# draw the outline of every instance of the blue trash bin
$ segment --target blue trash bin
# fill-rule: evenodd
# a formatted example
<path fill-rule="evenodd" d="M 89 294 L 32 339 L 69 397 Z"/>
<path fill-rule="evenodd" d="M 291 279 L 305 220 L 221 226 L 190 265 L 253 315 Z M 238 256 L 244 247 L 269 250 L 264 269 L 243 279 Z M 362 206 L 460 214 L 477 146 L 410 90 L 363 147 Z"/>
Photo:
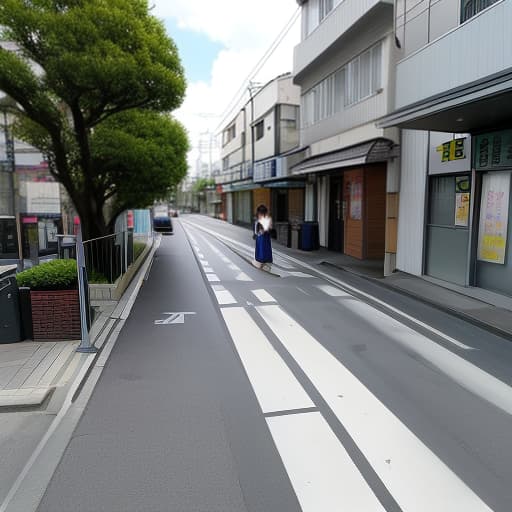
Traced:
<path fill-rule="evenodd" d="M 318 250 L 320 246 L 319 243 L 319 226 L 318 222 L 314 221 L 306 221 L 301 224 L 301 231 L 300 249 L 305 251 L 309 251 Z"/>

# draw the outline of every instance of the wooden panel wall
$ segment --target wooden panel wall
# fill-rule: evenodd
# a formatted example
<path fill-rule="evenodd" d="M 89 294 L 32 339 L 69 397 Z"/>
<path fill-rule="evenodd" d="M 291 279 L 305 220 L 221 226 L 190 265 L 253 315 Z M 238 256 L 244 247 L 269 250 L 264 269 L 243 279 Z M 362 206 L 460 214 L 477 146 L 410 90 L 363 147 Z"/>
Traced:
<path fill-rule="evenodd" d="M 360 259 L 364 259 L 364 250 L 363 239 L 364 233 L 363 229 L 364 223 L 365 201 L 364 186 L 364 173 L 363 169 L 355 169 L 357 170 L 345 171 L 344 176 L 344 200 L 346 203 L 346 213 L 344 225 L 345 232 L 344 241 L 344 253 L 353 257 Z M 351 206 L 350 195 L 351 186 L 359 180 L 363 180 L 362 214 L 360 219 L 353 219 L 351 216 Z"/>
<path fill-rule="evenodd" d="M 385 252 L 386 216 L 386 165 L 380 165 L 378 166 L 372 166 L 365 169 L 365 246 L 364 257 L 370 259 L 383 259 Z"/>

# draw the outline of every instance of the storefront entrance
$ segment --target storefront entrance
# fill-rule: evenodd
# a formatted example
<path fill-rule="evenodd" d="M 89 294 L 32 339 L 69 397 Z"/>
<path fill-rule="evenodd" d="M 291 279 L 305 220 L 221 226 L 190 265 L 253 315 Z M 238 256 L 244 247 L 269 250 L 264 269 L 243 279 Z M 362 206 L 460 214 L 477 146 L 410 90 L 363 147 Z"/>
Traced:
<path fill-rule="evenodd" d="M 358 168 L 345 170 L 341 175 L 331 176 L 330 183 L 329 234 L 329 250 L 339 251 L 358 259 L 383 259 L 385 250 L 386 206 L 386 164 L 377 164 Z"/>

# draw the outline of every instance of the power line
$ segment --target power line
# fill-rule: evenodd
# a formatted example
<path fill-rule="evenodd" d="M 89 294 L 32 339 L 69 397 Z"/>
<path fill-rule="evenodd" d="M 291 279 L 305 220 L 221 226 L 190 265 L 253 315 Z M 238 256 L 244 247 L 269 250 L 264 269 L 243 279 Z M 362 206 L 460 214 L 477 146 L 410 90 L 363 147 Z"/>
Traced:
<path fill-rule="evenodd" d="M 253 69 L 245 79 L 226 109 L 221 116 L 222 120 L 215 130 L 217 132 L 233 112 L 245 95 L 247 87 L 251 81 L 262 68 L 277 49 L 293 27 L 299 16 L 301 9 L 299 6 L 292 16 L 285 25 L 276 38 L 265 52 Z"/>

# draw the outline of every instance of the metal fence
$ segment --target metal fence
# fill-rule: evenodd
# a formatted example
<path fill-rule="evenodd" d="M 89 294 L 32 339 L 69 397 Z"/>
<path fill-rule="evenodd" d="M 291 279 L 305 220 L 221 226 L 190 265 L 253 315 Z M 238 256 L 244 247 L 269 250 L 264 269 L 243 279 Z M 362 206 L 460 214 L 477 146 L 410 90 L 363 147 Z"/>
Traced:
<path fill-rule="evenodd" d="M 84 242 L 84 251 L 89 282 L 113 284 L 125 273 L 134 260 L 134 251 L 133 234 L 127 231 L 123 231 L 114 234 L 85 241 Z"/>

